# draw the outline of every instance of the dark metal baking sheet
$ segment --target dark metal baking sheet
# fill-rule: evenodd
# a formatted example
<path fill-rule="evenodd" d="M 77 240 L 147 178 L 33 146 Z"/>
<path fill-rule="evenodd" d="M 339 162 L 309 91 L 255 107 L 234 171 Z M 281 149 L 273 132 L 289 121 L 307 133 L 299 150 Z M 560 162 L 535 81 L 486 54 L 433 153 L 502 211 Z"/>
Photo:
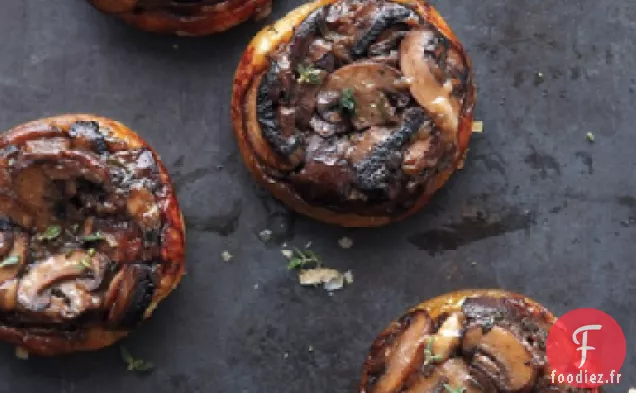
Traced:
<path fill-rule="evenodd" d="M 628 338 L 629 348 L 621 385 L 608 387 L 609 392 L 624 392 L 636 383 L 635 324 L 636 271 L 633 267 L 636 208 L 634 113 L 636 81 L 636 3 L 632 1 L 454 0 L 434 1 L 472 55 L 479 87 L 477 118 L 484 121 L 485 133 L 474 138 L 466 166 L 421 214 L 401 224 L 374 230 L 343 230 L 289 214 L 255 187 L 240 161 L 228 116 L 233 72 L 244 47 L 262 24 L 249 23 L 228 33 L 204 39 L 159 37 L 136 31 L 91 9 L 83 0 L 5 0 L 0 6 L 0 128 L 5 129 L 25 121 L 62 112 L 93 112 L 121 120 L 144 136 L 161 154 L 178 186 L 180 202 L 190 224 L 188 243 L 188 273 L 180 287 L 126 343 L 134 354 L 157 362 L 157 370 L 144 378 L 126 371 L 116 348 L 53 359 L 16 360 L 10 346 L 0 346 L 0 392 L 171 392 L 354 392 L 367 348 L 378 332 L 408 307 L 443 292 L 466 287 L 500 287 L 528 294 L 560 313 L 579 307 L 597 307 L 617 317 Z M 301 246 L 308 242 L 333 267 L 353 270 L 356 283 L 330 297 L 324 291 L 301 288 L 287 268 L 277 245 L 263 245 L 257 233 L 271 227 L 279 239 Z M 303 1 L 276 0 L 272 21 Z M 336 243 L 344 234 L 354 239 L 354 247 L 344 251 Z M 484 213 L 489 224 L 475 224 L 469 217 Z M 235 255 L 231 264 L 220 260 L 223 249 Z M 587 142 L 586 132 L 594 132 L 596 143 Z"/>

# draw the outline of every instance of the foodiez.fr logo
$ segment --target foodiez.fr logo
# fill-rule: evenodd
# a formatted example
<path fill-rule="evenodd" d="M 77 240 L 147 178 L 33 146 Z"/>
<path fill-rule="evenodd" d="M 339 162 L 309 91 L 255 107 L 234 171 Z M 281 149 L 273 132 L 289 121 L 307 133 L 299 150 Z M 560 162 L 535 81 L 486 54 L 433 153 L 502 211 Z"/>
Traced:
<path fill-rule="evenodd" d="M 624 334 L 618 323 L 609 315 L 598 309 L 576 309 L 567 313 L 562 317 L 558 319 L 549 332 L 546 344 L 547 357 L 550 368 L 550 376 L 554 384 L 565 384 L 582 388 L 594 388 L 606 384 L 620 383 L 621 376 L 620 371 L 626 356 L 626 342 Z"/>

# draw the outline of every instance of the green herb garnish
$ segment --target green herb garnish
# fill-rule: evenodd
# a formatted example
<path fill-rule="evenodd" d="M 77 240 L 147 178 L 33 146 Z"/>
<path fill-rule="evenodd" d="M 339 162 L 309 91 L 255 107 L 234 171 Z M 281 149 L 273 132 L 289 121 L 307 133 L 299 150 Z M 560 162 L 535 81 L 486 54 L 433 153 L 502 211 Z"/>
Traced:
<path fill-rule="evenodd" d="M 444 384 L 443 386 L 445 390 L 449 393 L 464 393 L 466 389 L 460 385 L 456 387 L 452 387 L 452 386 L 448 384 Z"/>
<path fill-rule="evenodd" d="M 90 269 L 92 268 L 92 264 L 90 259 L 86 257 L 84 257 L 79 260 L 79 264 L 82 269 Z"/>
<path fill-rule="evenodd" d="M 298 83 L 303 84 L 311 84 L 316 85 L 321 83 L 322 81 L 321 75 L 321 71 L 315 68 L 311 65 L 299 65 L 298 68 L 299 77 L 298 79 Z"/>
<path fill-rule="evenodd" d="M 90 242 L 103 240 L 105 239 L 105 235 L 104 234 L 100 232 L 96 232 L 96 233 L 83 236 L 82 239 L 82 241 L 86 242 Z"/>
<path fill-rule="evenodd" d="M 442 356 L 436 355 L 433 352 L 433 347 L 435 339 L 435 337 L 431 337 L 424 351 L 425 355 L 425 358 L 424 365 L 429 365 L 434 364 L 444 359 Z"/>
<path fill-rule="evenodd" d="M 139 359 L 134 358 L 128 350 L 124 346 L 120 346 L 120 352 L 121 356 L 127 366 L 127 371 L 142 372 L 147 372 L 151 371 L 156 367 L 153 363 L 145 360 Z"/>
<path fill-rule="evenodd" d="M 53 240 L 60 236 L 62 232 L 62 228 L 58 225 L 51 225 L 41 234 L 37 236 L 38 240 Z"/>
<path fill-rule="evenodd" d="M 356 101 L 353 89 L 349 88 L 343 89 L 339 104 L 342 112 L 345 112 L 350 114 L 354 114 L 356 110 Z"/>
<path fill-rule="evenodd" d="M 20 257 L 16 255 L 15 255 L 5 258 L 0 264 L 0 268 L 17 265 L 20 261 Z"/>
<path fill-rule="evenodd" d="M 588 132 L 586 135 L 587 140 L 591 143 L 595 142 L 595 136 L 592 132 Z"/>
<path fill-rule="evenodd" d="M 289 250 L 284 250 L 283 255 L 289 260 L 288 269 L 291 270 L 303 268 L 310 264 L 315 264 L 313 265 L 319 266 L 322 264 L 321 260 L 315 252 L 311 250 L 307 250 L 301 251 L 295 248 L 293 252 Z"/>

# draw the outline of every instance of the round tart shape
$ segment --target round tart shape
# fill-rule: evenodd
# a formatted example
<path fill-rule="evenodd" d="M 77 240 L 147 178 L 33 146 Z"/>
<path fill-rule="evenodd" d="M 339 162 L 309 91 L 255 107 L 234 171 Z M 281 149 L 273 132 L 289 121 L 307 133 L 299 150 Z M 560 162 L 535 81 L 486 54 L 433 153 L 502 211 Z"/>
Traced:
<path fill-rule="evenodd" d="M 64 115 L 31 122 L 14 128 L 0 136 L 0 339 L 19 346 L 30 352 L 42 355 L 54 355 L 78 351 L 94 350 L 111 344 L 122 338 L 152 313 L 157 304 L 176 287 L 184 271 L 184 223 L 166 169 L 155 152 L 134 132 L 116 121 L 91 115 Z"/>
<path fill-rule="evenodd" d="M 557 318 L 542 305 L 524 296 L 500 290 L 466 290 L 447 294 L 424 302 L 412 309 L 388 327 L 374 342 L 364 365 L 359 393 L 418 393 L 439 392 L 443 393 L 462 392 L 466 393 L 577 392 L 598 392 L 598 389 L 580 389 L 551 383 L 550 370 L 547 362 L 545 345 L 549 329 Z"/>
<path fill-rule="evenodd" d="M 457 38 L 434 8 L 419 0 L 318 0 L 300 7 L 258 34 L 245 51 L 235 76 L 232 109 L 233 122 L 241 153 L 248 168 L 260 183 L 293 209 L 321 221 L 351 227 L 379 226 L 405 218 L 421 208 L 463 162 L 471 134 L 475 93 L 470 62 Z"/>
<path fill-rule="evenodd" d="M 94 6 L 103 12 L 116 15 L 132 25 L 144 30 L 153 32 L 175 34 L 185 36 L 202 36 L 225 31 L 252 18 L 260 19 L 270 15 L 273 0 L 89 0 Z"/>

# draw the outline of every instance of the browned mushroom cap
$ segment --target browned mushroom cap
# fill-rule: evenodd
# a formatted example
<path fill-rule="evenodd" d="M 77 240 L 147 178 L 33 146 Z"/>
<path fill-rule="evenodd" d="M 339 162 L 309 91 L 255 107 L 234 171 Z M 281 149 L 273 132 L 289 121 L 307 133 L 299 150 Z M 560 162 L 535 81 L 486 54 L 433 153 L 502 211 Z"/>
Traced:
<path fill-rule="evenodd" d="M 449 139 L 454 140 L 458 131 L 458 123 L 462 104 L 460 99 L 453 95 L 454 87 L 453 80 L 445 78 L 436 61 L 428 54 L 435 49 L 437 36 L 434 31 L 421 30 L 408 32 L 401 45 L 400 65 L 405 76 L 410 80 L 410 92 L 417 101 L 436 121 L 440 127 L 451 135 Z M 441 82 L 438 77 L 441 73 Z"/>
<path fill-rule="evenodd" d="M 142 319 L 152 300 L 155 288 L 155 282 L 152 269 L 144 265 L 126 265 L 115 277 L 108 288 L 105 301 L 110 310 L 108 317 L 109 324 L 116 327 L 128 329 L 136 326 Z"/>
<path fill-rule="evenodd" d="M 368 62 L 361 62 L 348 65 L 339 69 L 329 76 L 322 89 L 322 96 L 329 94 L 341 97 L 343 91 L 351 88 L 356 105 L 356 109 L 352 117 L 353 126 L 359 130 L 369 127 L 398 123 L 399 119 L 386 94 L 390 93 L 397 94 L 403 86 L 400 81 L 402 75 L 399 70 L 380 63 Z"/>
<path fill-rule="evenodd" d="M 94 290 L 100 286 L 107 266 L 109 262 L 105 256 L 98 254 L 91 256 L 86 251 L 79 250 L 71 252 L 68 256 L 63 254 L 54 255 L 43 261 L 32 266 L 21 280 L 17 295 L 20 307 L 27 311 L 39 312 L 47 309 L 51 304 L 51 289 L 55 284 L 70 281 L 82 284 L 71 288 L 81 289 L 88 291 Z M 77 316 L 70 309 L 65 316 Z M 67 291 L 72 287 L 66 286 Z"/>
<path fill-rule="evenodd" d="M 527 349 L 523 342 L 509 330 L 496 325 L 485 334 L 482 326 L 473 326 L 465 333 L 462 345 L 464 353 L 470 358 L 472 358 L 471 365 L 485 374 L 496 384 L 500 391 L 507 392 L 517 392 L 529 390 L 535 382 L 537 375 L 537 368 L 533 363 L 533 357 L 531 351 Z"/>
<path fill-rule="evenodd" d="M 413 372 L 423 360 L 424 354 L 424 348 L 427 343 L 428 334 L 432 333 L 433 327 L 432 321 L 426 312 L 421 312 L 413 315 L 408 321 L 407 327 L 405 326 L 400 338 L 383 354 L 382 354 L 385 372 L 378 380 L 374 388 L 373 393 L 387 393 L 396 392 L 403 383 L 407 376 Z"/>
<path fill-rule="evenodd" d="M 17 276 L 25 264 L 27 263 L 29 250 L 29 239 L 28 235 L 20 231 L 13 229 L 3 231 L 0 237 L 2 239 L 3 247 L 6 251 L 0 259 L 0 284 L 13 279 Z"/>

